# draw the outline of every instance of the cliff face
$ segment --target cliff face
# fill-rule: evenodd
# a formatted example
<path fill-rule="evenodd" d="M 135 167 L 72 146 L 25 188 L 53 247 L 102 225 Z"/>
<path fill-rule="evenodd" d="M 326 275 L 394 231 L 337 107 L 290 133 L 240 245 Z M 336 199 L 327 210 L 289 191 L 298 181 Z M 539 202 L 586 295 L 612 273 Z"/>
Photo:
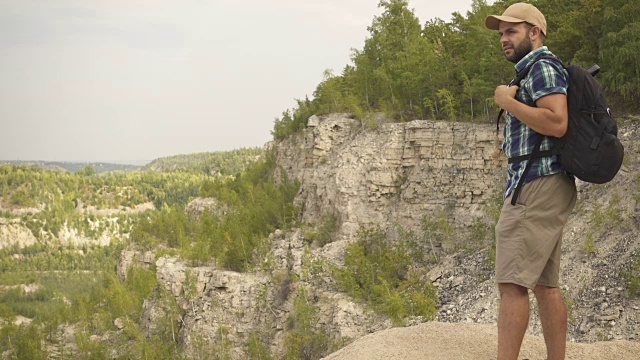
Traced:
<path fill-rule="evenodd" d="M 361 225 L 381 225 L 384 229 L 396 224 L 411 229 L 418 229 L 423 216 L 444 210 L 448 218 L 459 226 L 470 225 L 476 217 L 482 216 L 481 206 L 499 194 L 503 186 L 504 158 L 499 156 L 499 145 L 494 130 L 487 125 L 416 120 L 408 123 L 383 123 L 375 130 L 362 131 L 361 122 L 340 114 L 311 118 L 303 134 L 277 144 L 278 162 L 289 177 L 298 179 L 302 185 L 297 200 L 302 207 L 303 222 L 318 224 L 325 213 L 337 213 L 341 223 L 339 239 L 351 239 Z"/>
<path fill-rule="evenodd" d="M 309 248 L 304 230 L 278 231 L 270 235 L 272 246 L 264 265 L 252 272 L 241 274 L 218 269 L 214 266 L 193 267 L 177 258 L 162 257 L 155 261 L 158 281 L 171 293 L 184 313 L 180 321 L 179 340 L 189 352 L 197 351 L 201 339 L 211 343 L 219 342 L 222 331 L 234 357 L 241 358 L 251 334 L 259 334 L 263 342 L 270 344 L 272 354 L 282 355 L 289 329 L 287 324 L 295 312 L 295 300 L 301 288 L 309 289 L 307 295 L 318 309 L 317 322 L 333 339 L 354 339 L 391 326 L 389 319 L 381 317 L 336 290 L 325 265 L 329 263 L 341 263 L 344 249 L 354 239 L 360 226 L 379 226 L 384 229 L 393 229 L 397 224 L 409 230 L 419 231 L 422 218 L 440 210 L 461 228 L 468 226 L 478 217 L 483 216 L 483 205 L 500 193 L 504 160 L 497 157 L 495 135 L 487 125 L 418 121 L 403 123 L 383 123 L 377 130 L 363 129 L 359 121 L 339 114 L 312 118 L 306 131 L 276 145 L 277 163 L 289 178 L 300 180 L 301 186 L 296 202 L 301 206 L 302 224 L 318 225 L 326 214 L 337 215 L 339 227 L 334 242 L 320 248 Z M 164 317 L 163 304 L 157 299 L 149 299 L 145 304 L 143 323 L 151 334 L 155 330 L 153 325 Z M 118 269 L 122 277 L 137 256 L 139 264 L 147 264 L 148 255 L 125 252 Z"/>
<path fill-rule="evenodd" d="M 329 280 L 310 270 L 315 257 L 305 250 L 306 246 L 300 230 L 295 229 L 287 234 L 279 230 L 270 235 L 273 245 L 267 266 L 252 272 L 240 273 L 223 270 L 211 265 L 193 266 L 176 257 L 163 256 L 155 261 L 152 254 L 132 251 L 124 251 L 118 269 L 119 276 L 124 277 L 130 266 L 151 266 L 155 263 L 158 281 L 175 300 L 175 304 L 183 314 L 176 324 L 176 338 L 187 353 L 194 358 L 202 358 L 201 352 L 205 349 L 205 354 L 227 353 L 234 359 L 246 359 L 246 349 L 252 338 L 257 338 L 269 347 L 269 351 L 277 358 L 282 358 L 287 337 L 291 330 L 290 320 L 296 316 L 295 298 L 300 296 L 299 290 L 303 287 L 309 290 L 304 294 L 319 308 L 314 323 L 334 339 L 354 339 L 390 327 L 390 322 L 353 301 L 347 295 L 330 290 L 327 284 Z M 142 325 L 148 335 L 156 334 L 159 326 L 172 315 L 171 305 L 162 297 L 152 297 L 143 304 Z"/>
<path fill-rule="evenodd" d="M 448 221 L 455 223 L 458 242 L 468 241 L 464 231 L 478 217 L 486 216 L 487 209 L 500 200 L 505 181 L 505 158 L 498 152 L 499 142 L 491 125 L 424 121 L 414 121 L 407 123 L 384 123 L 375 130 L 362 130 L 359 122 L 339 113 L 321 117 L 312 117 L 303 134 L 278 144 L 278 162 L 289 176 L 300 180 L 302 185 L 298 200 L 303 210 L 303 222 L 319 223 L 324 213 L 336 212 L 342 221 L 338 241 L 325 246 L 318 254 L 339 262 L 344 243 L 352 240 L 359 226 L 375 224 L 390 230 L 396 223 L 410 230 L 419 231 L 421 218 L 443 210 Z M 587 341 L 610 339 L 640 339 L 640 302 L 629 290 L 629 280 L 640 251 L 639 227 L 640 223 L 640 163 L 638 158 L 640 126 L 638 119 L 630 116 L 621 120 L 619 135 L 625 147 L 625 163 L 613 182 L 601 185 L 578 182 L 578 203 L 565 228 L 561 276 L 562 288 L 570 313 L 569 335 L 572 340 Z M 493 323 L 497 320 L 498 296 L 492 269 L 486 266 L 487 253 L 459 252 L 454 248 L 447 251 L 430 273 L 431 279 L 439 289 L 439 320 L 450 322 L 470 322 Z M 541 334 L 535 303 L 532 298 L 533 314 L 529 329 L 532 334 Z"/>
<path fill-rule="evenodd" d="M 14 221 L 7 221 L 6 219 L 0 218 L 0 249 L 7 247 L 14 246 L 21 248 L 33 245 L 37 242 L 37 240 L 30 230 L 18 220 Z"/>
<path fill-rule="evenodd" d="M 362 226 L 379 226 L 388 231 L 391 241 L 396 224 L 418 233 L 424 217 L 439 213 L 455 226 L 455 236 L 460 245 L 468 240 L 467 231 L 477 219 L 487 217 L 487 209 L 499 202 L 504 184 L 505 159 L 499 153 L 494 129 L 491 125 L 421 121 L 402 123 L 382 123 L 375 129 L 363 129 L 360 122 L 340 114 L 312 117 L 303 133 L 274 145 L 281 176 L 298 179 L 302 185 L 296 200 L 301 207 L 302 224 L 319 225 L 326 214 L 334 214 L 338 220 L 338 230 L 334 241 L 319 248 L 307 248 L 304 230 L 277 231 L 271 235 L 272 246 L 262 268 L 251 273 L 239 274 L 220 270 L 212 266 L 190 267 L 179 259 L 163 257 L 155 262 L 159 281 L 173 295 L 184 312 L 179 337 L 188 348 L 196 349 L 201 339 L 217 342 L 223 332 L 236 358 L 241 358 L 251 333 L 257 331 L 275 354 L 281 354 L 287 335 L 287 321 L 295 311 L 294 299 L 302 286 L 309 289 L 309 296 L 319 308 L 318 321 L 333 337 L 354 339 L 390 326 L 388 319 L 380 318 L 344 294 L 336 292 L 330 277 L 321 271 L 322 263 L 341 263 L 345 246 L 356 239 L 356 232 Z M 624 339 L 637 341 L 640 337 L 640 301 L 628 292 L 628 276 L 640 251 L 639 227 L 640 209 L 639 162 L 637 158 L 639 126 L 637 121 L 628 121 L 619 132 L 628 153 L 623 169 L 613 182 L 601 186 L 578 182 L 579 202 L 564 231 L 561 283 L 570 314 L 569 339 L 581 341 Z M 470 322 L 492 324 L 497 320 L 498 296 L 492 269 L 487 260 L 489 249 L 474 251 L 454 246 L 442 246 L 439 260 L 430 271 L 429 278 L 438 289 L 438 320 L 446 322 Z M 162 316 L 162 305 L 151 299 L 145 304 L 145 320 L 151 333 L 154 321 Z M 529 334 L 542 335 L 533 300 Z"/>

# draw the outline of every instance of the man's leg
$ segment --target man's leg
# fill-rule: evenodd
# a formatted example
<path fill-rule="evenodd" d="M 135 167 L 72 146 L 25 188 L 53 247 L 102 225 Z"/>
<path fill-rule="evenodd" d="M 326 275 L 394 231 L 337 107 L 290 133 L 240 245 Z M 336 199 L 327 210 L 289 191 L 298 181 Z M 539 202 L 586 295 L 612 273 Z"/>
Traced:
<path fill-rule="evenodd" d="M 567 311 L 559 288 L 537 285 L 534 290 L 534 293 L 538 302 L 539 312 L 545 342 L 547 350 L 547 360 L 560 360 L 565 359 L 567 324 Z"/>
<path fill-rule="evenodd" d="M 498 360 L 516 360 L 529 322 L 529 302 L 528 289 L 519 285 L 507 283 L 498 283 L 500 295 L 500 304 L 498 322 Z"/>

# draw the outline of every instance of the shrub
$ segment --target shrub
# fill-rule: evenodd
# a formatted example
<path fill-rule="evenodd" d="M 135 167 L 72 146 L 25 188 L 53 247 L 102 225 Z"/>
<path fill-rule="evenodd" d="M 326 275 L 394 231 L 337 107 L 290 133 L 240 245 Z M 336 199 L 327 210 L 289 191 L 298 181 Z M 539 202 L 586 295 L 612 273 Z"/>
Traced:
<path fill-rule="evenodd" d="M 20 359 L 44 360 L 48 358 L 48 354 L 44 346 L 44 337 L 35 325 L 21 326 L 11 325 L 3 326 L 0 330 L 0 348 L 5 350 L 9 353 L 3 353 L 3 356 L 9 355 L 9 358 Z"/>
<path fill-rule="evenodd" d="M 250 333 L 246 352 L 247 360 L 273 360 L 267 346 L 263 343 L 258 334 L 254 332 Z"/>
<path fill-rule="evenodd" d="M 442 210 L 437 212 L 423 216 L 421 223 L 421 229 L 426 241 L 428 241 L 432 255 L 437 262 L 438 260 L 438 253 L 436 248 L 440 248 L 444 246 L 454 247 L 454 226 L 448 219 L 445 211 Z"/>
<path fill-rule="evenodd" d="M 385 241 L 385 234 L 380 228 L 375 229 L 361 229 L 358 235 L 358 241 L 348 246 L 345 253 L 345 264 L 343 268 L 335 268 L 334 273 L 339 289 L 346 292 L 353 297 L 363 301 L 377 311 L 390 317 L 395 325 L 402 325 L 405 317 L 420 316 L 427 320 L 435 316 L 437 299 L 435 289 L 430 282 L 424 279 L 424 270 L 419 270 L 412 267 L 414 263 L 405 240 L 399 239 L 394 245 Z"/>
<path fill-rule="evenodd" d="M 322 247 L 323 246 L 333 241 L 337 230 L 338 230 L 339 220 L 338 215 L 332 212 L 330 213 L 326 213 L 323 215 L 322 222 L 318 228 L 316 239 L 318 246 Z"/>
<path fill-rule="evenodd" d="M 640 296 L 640 254 L 635 256 L 634 262 L 630 271 L 626 275 L 627 284 L 630 295 L 636 297 Z"/>
<path fill-rule="evenodd" d="M 285 344 L 286 352 L 284 358 L 286 360 L 315 360 L 321 358 L 327 354 L 329 347 L 329 335 L 323 330 L 317 327 L 318 322 L 319 308 L 310 302 L 308 297 L 307 290 L 301 286 L 294 301 L 294 311 L 288 319 L 288 323 L 290 331 L 285 340 Z"/>

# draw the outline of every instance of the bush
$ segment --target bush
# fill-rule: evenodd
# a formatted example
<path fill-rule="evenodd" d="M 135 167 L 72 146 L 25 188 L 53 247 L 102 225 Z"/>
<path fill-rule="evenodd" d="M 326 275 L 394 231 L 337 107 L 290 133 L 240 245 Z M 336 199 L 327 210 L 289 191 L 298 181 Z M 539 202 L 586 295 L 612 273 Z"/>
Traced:
<path fill-rule="evenodd" d="M 250 333 L 246 352 L 247 360 L 273 360 L 267 346 L 261 341 L 260 337 L 256 332 Z"/>
<path fill-rule="evenodd" d="M 338 215 L 332 212 L 330 213 L 326 213 L 323 215 L 322 222 L 318 228 L 316 240 L 319 247 L 321 247 L 329 243 L 333 242 L 335 234 L 338 229 L 339 221 Z"/>
<path fill-rule="evenodd" d="M 10 325 L 5 325 L 0 330 L 0 348 L 5 350 L 10 358 L 17 359 L 44 360 L 48 358 L 48 354 L 44 346 L 44 337 L 35 325 L 22 326 Z"/>
<path fill-rule="evenodd" d="M 640 297 L 640 254 L 635 256 L 635 260 L 630 271 L 626 275 L 627 284 L 630 295 L 636 297 Z"/>
<path fill-rule="evenodd" d="M 329 349 L 329 335 L 323 330 L 318 328 L 318 322 L 319 308 L 311 303 L 310 303 L 306 289 L 301 287 L 294 302 L 294 311 L 290 316 L 288 320 L 289 329 L 290 331 L 285 340 L 286 352 L 284 358 L 286 360 L 314 360 L 319 359 L 326 355 Z"/>
<path fill-rule="evenodd" d="M 425 278 L 425 271 L 413 268 L 414 260 L 410 255 L 409 247 L 404 239 L 400 239 L 393 245 L 385 241 L 385 234 L 380 228 L 376 229 L 361 229 L 358 236 L 358 241 L 348 246 L 345 253 L 345 266 L 340 269 L 335 268 L 334 273 L 339 289 L 346 292 L 353 297 L 363 301 L 377 311 L 390 317 L 395 325 L 402 325 L 405 317 L 420 316 L 427 320 L 431 319 L 435 314 L 437 300 L 435 288 Z"/>

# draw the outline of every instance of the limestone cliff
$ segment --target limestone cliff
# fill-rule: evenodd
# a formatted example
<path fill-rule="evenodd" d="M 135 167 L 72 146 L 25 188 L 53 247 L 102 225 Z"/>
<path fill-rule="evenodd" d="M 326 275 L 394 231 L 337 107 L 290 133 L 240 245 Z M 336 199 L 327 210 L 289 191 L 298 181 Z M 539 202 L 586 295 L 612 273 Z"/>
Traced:
<path fill-rule="evenodd" d="M 351 239 L 361 225 L 380 225 L 387 227 L 396 224 L 412 229 L 418 228 L 422 216 L 444 209 L 452 221 L 461 226 L 470 225 L 475 217 L 482 216 L 481 206 L 500 191 L 505 160 L 500 154 L 495 130 L 488 124 L 457 123 L 416 120 L 408 123 L 383 123 L 376 130 L 363 130 L 361 122 L 341 113 L 321 117 L 313 116 L 302 134 L 277 144 L 278 162 L 290 178 L 297 178 L 303 184 L 297 200 L 301 205 L 303 221 L 313 224 L 319 222 L 324 213 L 337 212 L 341 221 L 341 239 Z"/>
<path fill-rule="evenodd" d="M 20 248 L 33 245 L 37 242 L 37 240 L 30 230 L 18 219 L 13 221 L 9 221 L 0 217 L 0 249 L 13 246 Z"/>

